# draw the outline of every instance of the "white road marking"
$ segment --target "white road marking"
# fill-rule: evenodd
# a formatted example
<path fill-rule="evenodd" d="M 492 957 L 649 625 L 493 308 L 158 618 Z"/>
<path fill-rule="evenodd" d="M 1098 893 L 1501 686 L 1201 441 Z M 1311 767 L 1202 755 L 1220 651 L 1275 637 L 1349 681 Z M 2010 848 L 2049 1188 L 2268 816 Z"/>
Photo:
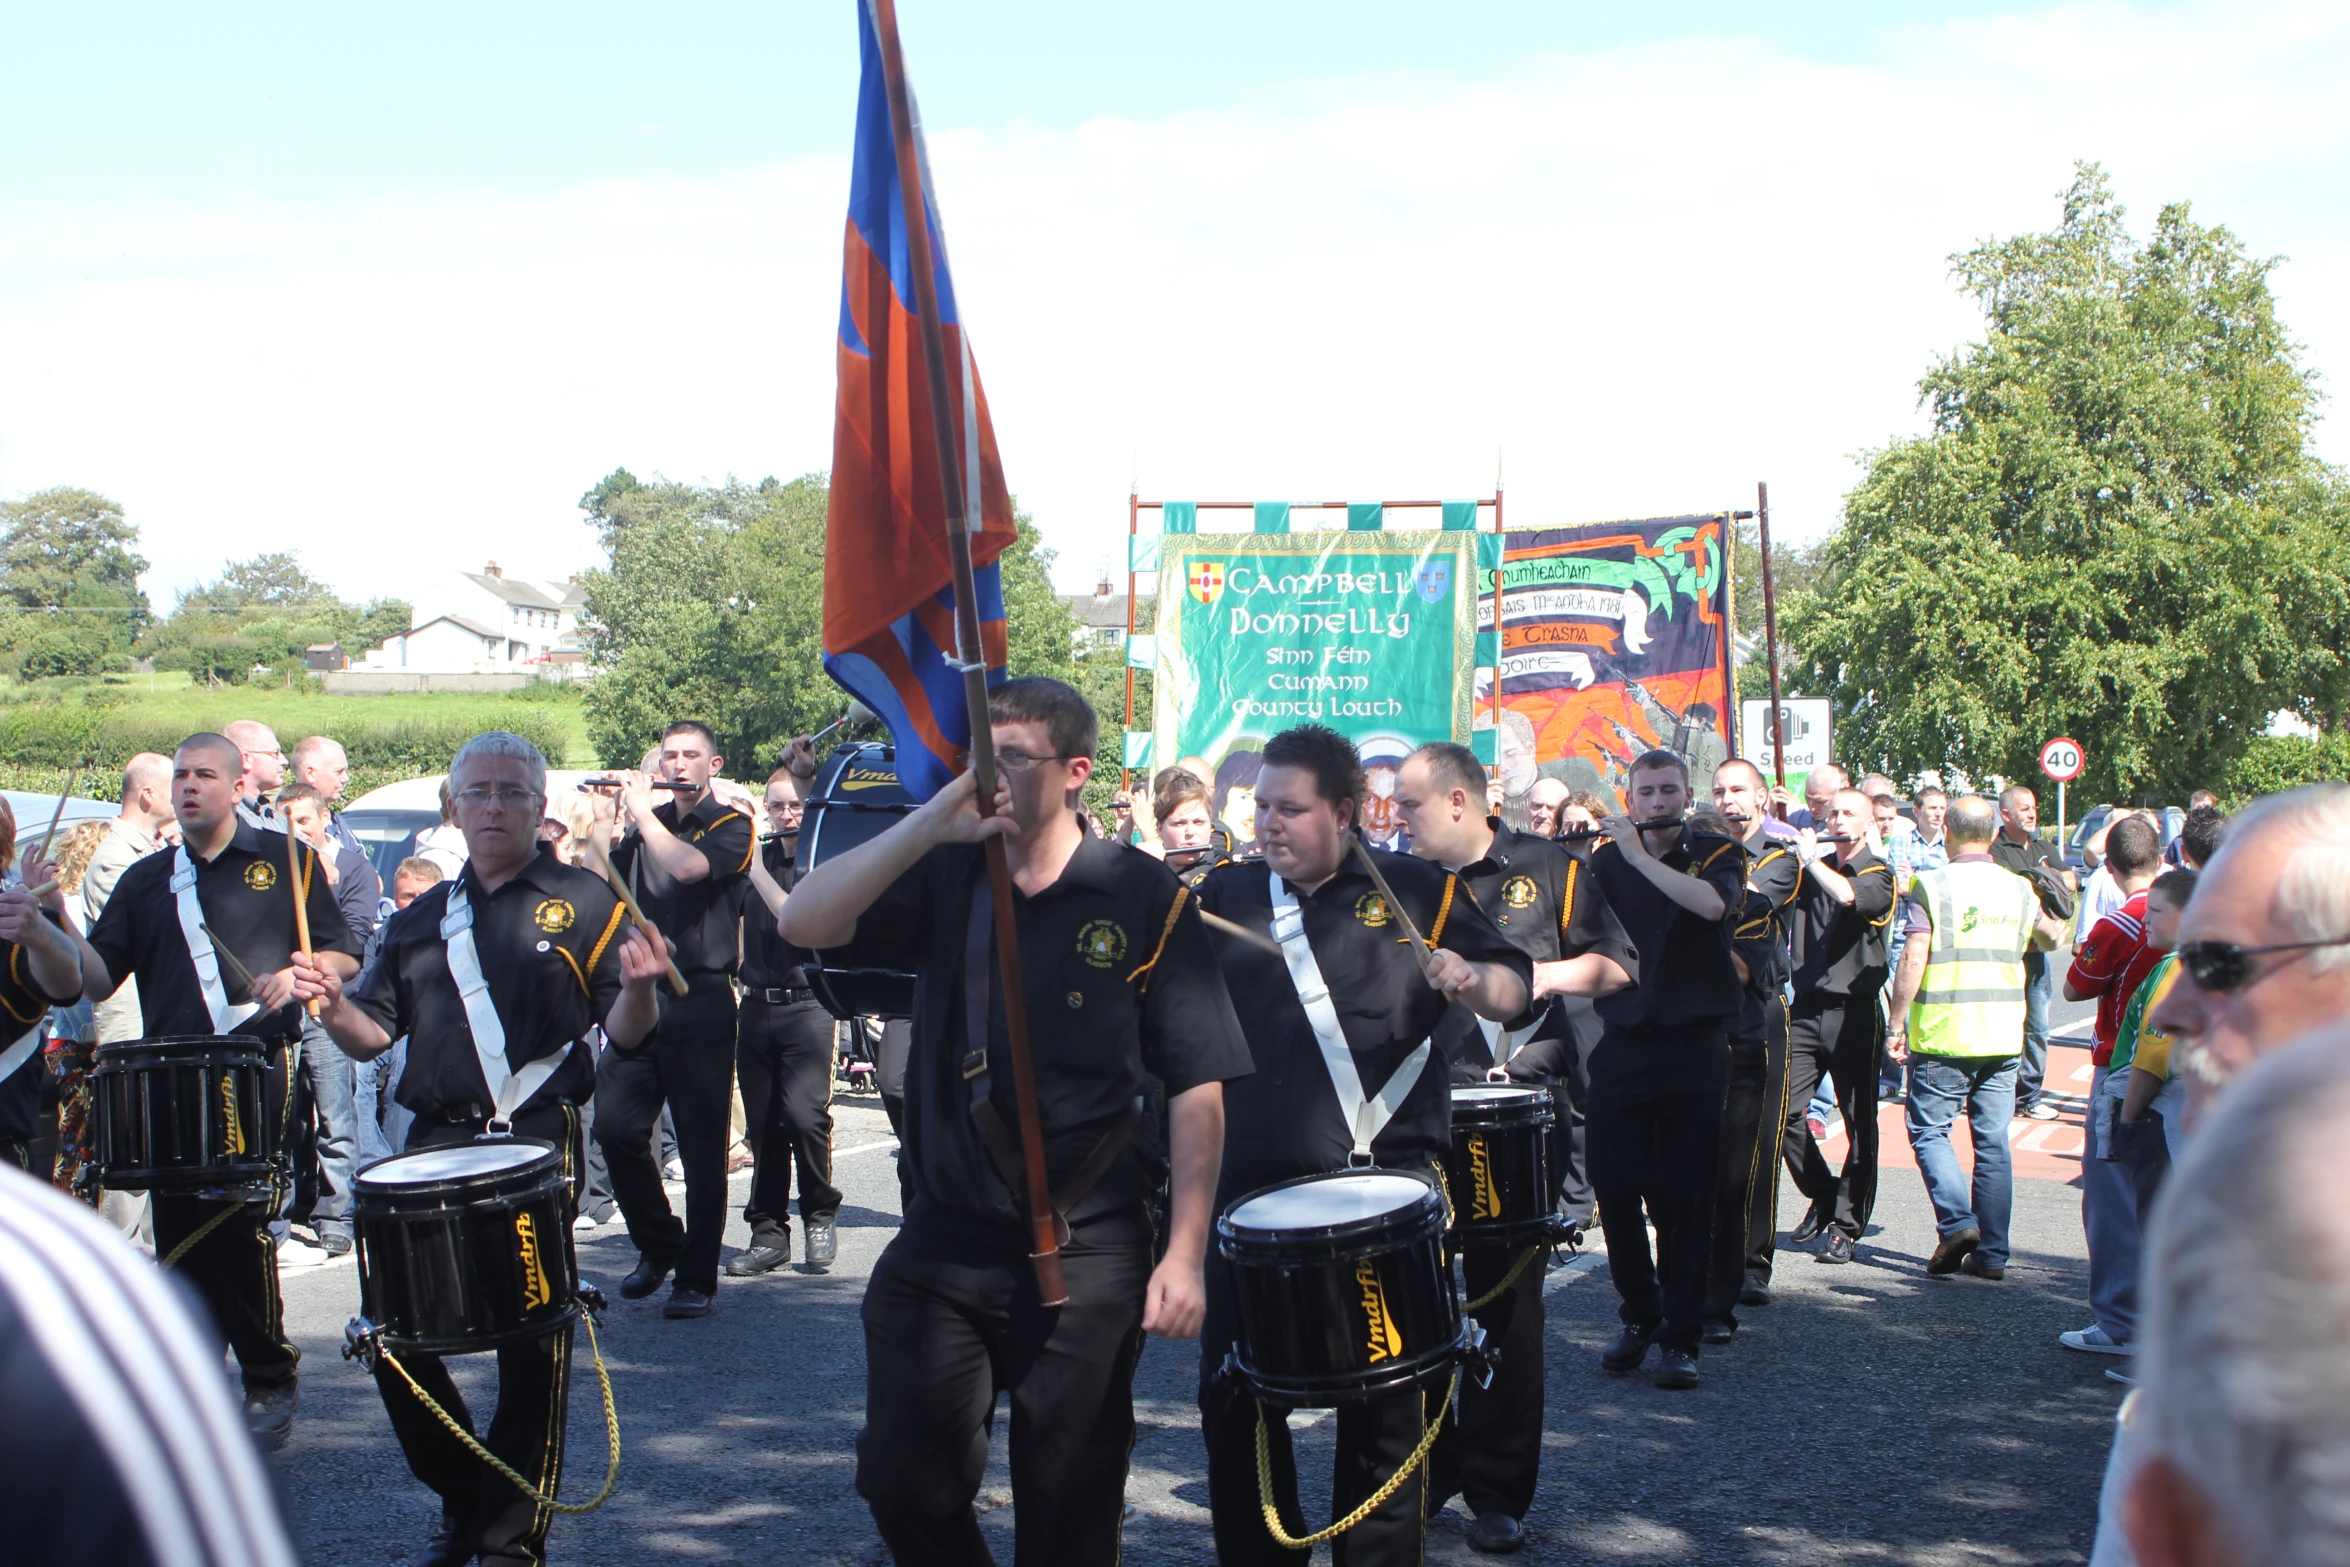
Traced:
<path fill-rule="evenodd" d="M 853 1155 L 880 1149 L 896 1148 L 899 1144 L 896 1138 L 890 1138 L 877 1141 L 834 1150 L 833 1157 L 836 1161 Z"/>

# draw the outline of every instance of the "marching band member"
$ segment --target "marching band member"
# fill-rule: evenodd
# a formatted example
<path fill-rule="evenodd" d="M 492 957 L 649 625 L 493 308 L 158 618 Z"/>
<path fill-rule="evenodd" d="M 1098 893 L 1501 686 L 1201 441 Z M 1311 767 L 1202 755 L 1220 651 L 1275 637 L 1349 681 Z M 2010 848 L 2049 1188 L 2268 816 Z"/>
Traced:
<path fill-rule="evenodd" d="M 1228 939 L 1218 943 L 1231 992 L 1249 998 L 1243 1021 L 1257 1073 L 1232 1087 L 1218 1208 L 1273 1182 L 1367 1163 L 1433 1168 L 1450 1144 L 1450 1063 L 1436 1051 L 1435 1036 L 1456 1000 L 1483 1019 L 1511 1020 L 1527 1012 L 1532 966 L 1449 872 L 1423 860 L 1371 850 L 1405 910 L 1391 910 L 1350 848 L 1367 781 L 1353 744 L 1329 728 L 1308 724 L 1270 739 L 1255 792 L 1255 841 L 1264 858 L 1217 867 L 1200 887 L 1202 908 L 1279 941 L 1286 961 Z M 1244 1386 L 1219 1374 L 1238 1331 L 1229 1270 L 1211 1258 L 1200 1392 L 1215 1543 L 1224 1567 L 1293 1561 L 1263 1520 L 1256 1457 L 1257 1408 Z M 1419 1390 L 1340 1408 L 1333 1510 L 1349 1512 L 1400 1468 L 1421 1441 L 1431 1409 Z M 1424 1473 L 1416 1473 L 1344 1538 L 1349 1563 L 1417 1563 L 1424 1549 Z M 1270 1426 L 1274 1499 L 1287 1530 L 1301 1533 L 1294 1463 L 1284 1424 Z M 1400 912 L 1425 934 L 1432 950 L 1424 966 L 1406 942 Z"/>
<path fill-rule="evenodd" d="M 906 1080 L 903 1150 L 915 1188 L 901 1227 L 875 1265 L 864 1301 L 868 1423 L 858 1440 L 857 1483 L 893 1556 L 902 1564 L 982 1564 L 991 1560 L 974 1511 L 998 1391 L 1008 1391 L 1017 1560 L 1027 1567 L 1115 1562 L 1133 1437 L 1132 1379 L 1144 1332 L 1185 1339 L 1200 1333 L 1203 1259 L 1224 1123 L 1224 1082 L 1247 1074 L 1250 1060 L 1192 896 L 1160 862 L 1084 831 L 1076 807 L 1097 744 L 1097 718 L 1078 692 L 1057 680 L 1013 679 L 991 693 L 990 718 L 1003 787 L 984 811 L 968 771 L 881 836 L 815 868 L 793 888 L 778 920 L 782 939 L 806 950 L 848 948 L 846 961 L 921 972 Z M 1046 1309 L 1037 1290 L 983 840 L 1001 834 L 1008 849 L 1038 1109 L 1069 1301 Z M 1149 1159 L 1134 1134 L 1150 1078 L 1164 1086 L 1172 1170 Z M 1154 1264 L 1149 1201 L 1162 1179 L 1173 1189 L 1165 1254 Z"/>
<path fill-rule="evenodd" d="M 1561 946 L 1576 918 L 1576 887 L 1583 867 L 1549 836 L 1512 829 L 1487 811 L 1487 771 L 1466 746 L 1433 742 L 1411 753 L 1398 772 L 1394 798 L 1414 853 L 1451 871 L 1532 965 L 1532 1009 L 1516 1026 L 1503 1026 L 1457 1003 L 1447 1011 L 1437 1039 L 1452 1065 L 1453 1082 L 1504 1081 L 1548 1083 L 1560 1062 L 1564 1023 L 1550 998 L 1619 988 L 1629 977 L 1609 958 L 1596 953 L 1566 959 Z M 1544 1403 L 1544 1268 L 1530 1265 L 1477 1315 L 1499 1360 L 1489 1386 L 1463 1381 L 1457 1424 L 1448 1427 L 1431 1453 L 1428 1504 L 1433 1511 L 1458 1491 L 1475 1516 L 1470 1544 L 1483 1552 L 1514 1552 L 1522 1542 L 1522 1520 L 1537 1490 Z M 1498 1289 L 1517 1259 L 1511 1250 L 1472 1246 L 1463 1253 L 1464 1278 L 1472 1300 Z M 1583 899 L 1584 924 L 1605 916 L 1603 902 Z"/>
<path fill-rule="evenodd" d="M 1636 982 L 1596 1000 L 1606 1031 L 1592 1056 L 1589 1137 L 1591 1172 L 1624 1328 L 1600 1358 L 1609 1375 L 1629 1375 L 1640 1367 L 1652 1343 L 1662 1345 L 1657 1387 L 1695 1388 L 1723 1109 L 1730 1064 L 1729 1031 L 1741 1011 L 1741 987 L 1732 961 L 1731 932 L 1745 893 L 1745 853 L 1735 841 L 1691 830 L 1683 820 L 1689 803 L 1687 765 L 1672 752 L 1657 749 L 1634 760 L 1628 784 L 1632 815 L 1613 817 L 1591 858 L 1592 878 L 1611 909 L 1626 943 L 1608 953 Z M 1653 1215 L 1658 1231 L 1653 1263 L 1646 1222 Z"/>
<path fill-rule="evenodd" d="M 360 944 L 348 928 L 314 850 L 285 836 L 253 825 L 237 813 L 245 754 L 225 736 L 201 732 L 183 741 L 173 756 L 172 791 L 183 844 L 169 854 L 151 854 L 125 870 L 89 937 L 89 997 L 101 1000 L 135 977 L 146 1036 L 240 1034 L 261 1039 L 267 1053 L 264 1115 L 282 1126 L 290 1085 L 287 1049 L 298 1040 L 296 896 L 305 908 L 316 969 L 347 977 L 357 971 Z M 298 1350 L 286 1336 L 267 1215 L 246 1204 L 202 1235 L 173 1266 L 201 1295 L 241 1366 L 248 1419 L 265 1446 L 283 1445 L 298 1407 Z M 167 1260 L 217 1215 L 218 1203 L 195 1193 L 156 1191 L 151 1201 L 156 1254 Z M 288 882 L 294 864 L 302 870 L 299 894 Z"/>
<path fill-rule="evenodd" d="M 536 833 L 544 805 L 546 762 L 534 746 L 514 734 L 491 731 L 466 742 L 450 764 L 452 799 L 469 858 L 459 877 L 435 885 L 389 919 L 372 965 L 348 987 L 333 963 L 294 961 L 296 995 L 323 999 L 322 1024 L 349 1056 L 370 1061 L 404 1036 L 410 1041 L 398 1099 L 414 1115 L 407 1150 L 466 1145 L 495 1129 L 542 1141 L 561 1151 L 570 1188 L 561 1234 L 540 1241 L 570 1247 L 578 1177 L 584 1166 L 578 1106 L 595 1090 L 597 1025 L 616 1049 L 633 1048 L 655 1025 L 654 982 L 665 973 L 669 948 L 657 930 L 622 927 L 625 912 L 604 878 L 544 853 Z M 542 1564 L 552 1511 L 474 1456 L 418 1399 L 406 1380 L 380 1355 L 373 1371 L 390 1420 L 415 1475 L 441 1497 L 443 1515 L 418 1567 L 481 1561 L 498 1567 Z M 483 1445 L 551 1498 L 559 1489 L 573 1327 L 568 1323 L 542 1339 L 498 1350 L 499 1396 Z M 433 1401 L 470 1431 L 474 1422 L 441 1357 L 404 1351 L 400 1360 Z"/>

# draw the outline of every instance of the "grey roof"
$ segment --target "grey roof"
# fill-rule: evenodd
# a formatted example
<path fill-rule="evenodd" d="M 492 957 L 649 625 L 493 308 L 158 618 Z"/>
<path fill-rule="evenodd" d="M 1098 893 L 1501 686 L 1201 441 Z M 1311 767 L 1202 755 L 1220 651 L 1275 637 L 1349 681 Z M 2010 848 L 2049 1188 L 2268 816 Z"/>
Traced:
<path fill-rule="evenodd" d="M 1062 596 L 1062 601 L 1083 625 L 1089 629 L 1125 631 L 1127 624 L 1128 600 L 1126 595 L 1108 595 L 1083 594 Z"/>
<path fill-rule="evenodd" d="M 405 635 L 413 635 L 431 625 L 446 621 L 486 640 L 505 640 L 505 634 L 480 625 L 470 620 L 454 615 L 442 615 L 411 628 Z"/>
<path fill-rule="evenodd" d="M 477 573 L 465 573 L 466 579 L 510 604 L 542 609 L 556 609 L 562 607 L 562 601 L 552 598 L 539 586 L 523 579 Z"/>

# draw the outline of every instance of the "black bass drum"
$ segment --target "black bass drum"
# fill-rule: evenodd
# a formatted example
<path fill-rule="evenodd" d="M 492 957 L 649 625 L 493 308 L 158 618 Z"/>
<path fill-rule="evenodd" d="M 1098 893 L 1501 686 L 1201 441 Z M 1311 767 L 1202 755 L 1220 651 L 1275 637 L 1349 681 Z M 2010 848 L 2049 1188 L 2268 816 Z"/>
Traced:
<path fill-rule="evenodd" d="M 795 865 L 802 874 L 873 839 L 916 809 L 918 802 L 899 784 L 892 745 L 866 742 L 841 745 L 824 761 L 812 783 L 795 852 Z M 804 969 L 816 998 L 835 1017 L 911 1018 L 914 1007 L 914 973 L 880 968 L 840 966 L 830 960 L 847 952 L 820 953 Z"/>
<path fill-rule="evenodd" d="M 1454 1209 L 1454 1246 L 1520 1247 L 1554 1243 L 1561 1232 L 1549 1157 L 1556 1112 L 1550 1090 L 1542 1087 L 1495 1084 L 1455 1086 L 1451 1092 L 1451 1148 L 1445 1160 L 1446 1179 Z"/>
<path fill-rule="evenodd" d="M 1262 1189 L 1235 1202 L 1217 1221 L 1217 1243 L 1234 1283 L 1238 1343 L 1232 1368 L 1254 1395 L 1269 1405 L 1291 1408 L 1332 1407 L 1377 1397 L 1401 1388 L 1442 1382 L 1469 1346 L 1451 1271 L 1444 1258 L 1445 1203 L 1433 1179 L 1412 1171 L 1369 1168 L 1306 1177 Z"/>
<path fill-rule="evenodd" d="M 492 1350 L 541 1338 L 580 1314 L 568 1213 L 568 1185 L 559 1151 L 541 1140 L 496 1138 L 419 1150 L 376 1161 L 355 1178 L 353 1218 L 364 1317 L 381 1331 L 382 1345 L 393 1350 L 447 1355 Z"/>
<path fill-rule="evenodd" d="M 160 1037 L 100 1045 L 91 1078 L 94 1147 L 101 1185 L 115 1191 L 228 1192 L 257 1185 L 270 1177 L 278 1129 L 266 1112 L 266 1044 L 243 1035 Z"/>

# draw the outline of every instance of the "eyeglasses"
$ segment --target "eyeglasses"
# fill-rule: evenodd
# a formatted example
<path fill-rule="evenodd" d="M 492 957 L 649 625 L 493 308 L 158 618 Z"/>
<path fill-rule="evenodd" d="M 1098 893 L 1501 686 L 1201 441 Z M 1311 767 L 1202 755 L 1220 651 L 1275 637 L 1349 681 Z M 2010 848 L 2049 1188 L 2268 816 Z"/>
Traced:
<path fill-rule="evenodd" d="M 477 808 L 493 801 L 502 806 L 514 808 L 541 798 L 540 792 L 513 787 L 497 787 L 475 786 L 456 792 L 454 800 Z"/>
<path fill-rule="evenodd" d="M 2199 988 L 2208 993 L 2223 994 L 2243 989 L 2257 977 L 2252 959 L 2269 954 L 2307 951 L 2350 944 L 2350 935 L 2322 940 L 2245 947 L 2225 941 L 2195 941 L 2182 944 L 2177 950 L 2180 963 Z"/>
<path fill-rule="evenodd" d="M 1018 749 L 1006 748 L 997 751 L 996 756 L 999 766 L 1007 772 L 1022 772 L 1040 763 L 1049 761 L 1062 762 L 1074 760 L 1067 756 L 1050 754 L 1034 755 Z"/>

